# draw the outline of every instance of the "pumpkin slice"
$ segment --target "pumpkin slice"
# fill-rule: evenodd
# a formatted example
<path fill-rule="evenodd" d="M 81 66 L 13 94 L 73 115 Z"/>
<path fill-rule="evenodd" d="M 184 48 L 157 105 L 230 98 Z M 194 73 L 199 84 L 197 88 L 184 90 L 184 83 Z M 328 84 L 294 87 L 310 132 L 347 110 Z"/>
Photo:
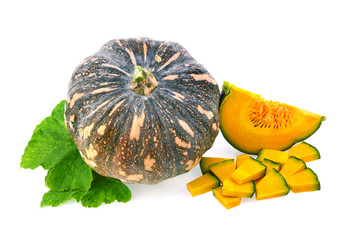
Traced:
<path fill-rule="evenodd" d="M 319 151 L 313 146 L 305 142 L 301 142 L 291 147 L 288 151 L 290 154 L 291 155 L 303 160 L 303 161 L 308 162 L 319 159 L 321 158 Z"/>
<path fill-rule="evenodd" d="M 237 197 L 232 197 L 224 196 L 222 193 L 222 186 L 219 186 L 212 189 L 212 191 L 214 196 L 226 209 L 230 209 L 239 205 L 240 205 L 241 201 L 241 198 Z"/>
<path fill-rule="evenodd" d="M 320 190 L 320 183 L 318 179 L 318 176 L 309 168 L 307 168 L 293 175 L 286 178 L 286 180 L 291 190 L 295 193 L 303 192 L 314 191 Z"/>
<path fill-rule="evenodd" d="M 286 163 L 283 167 L 280 172 L 281 175 L 286 179 L 290 176 L 296 173 L 305 169 L 306 169 L 306 165 L 304 161 L 293 156 L 290 156 Z"/>
<path fill-rule="evenodd" d="M 209 166 L 216 163 L 226 160 L 231 160 L 234 158 L 227 158 L 211 157 L 202 157 L 199 165 L 202 172 L 204 174 L 209 171 Z"/>
<path fill-rule="evenodd" d="M 283 196 L 288 194 L 290 190 L 284 178 L 277 170 L 273 168 L 260 182 L 256 184 L 256 199 L 259 200 L 277 197 Z"/>
<path fill-rule="evenodd" d="M 278 171 L 282 170 L 281 169 L 281 164 L 265 158 L 262 162 L 267 168 L 266 171 L 266 176 L 273 168 L 276 169 Z"/>
<path fill-rule="evenodd" d="M 321 125 L 322 121 L 326 119 L 325 117 L 287 104 L 266 100 L 259 95 L 239 88 L 233 85 L 228 82 L 224 82 L 219 111 L 220 117 L 220 128 L 225 139 L 234 147 L 242 152 L 252 154 L 257 154 L 262 148 L 280 150 L 286 150 L 296 143 L 307 138 L 317 131 Z"/>
<path fill-rule="evenodd" d="M 255 185 L 253 181 L 248 182 L 243 184 L 239 184 L 230 179 L 225 179 L 223 183 L 223 190 L 222 194 L 226 196 L 236 197 L 247 198 L 251 198 L 255 192 Z"/>
<path fill-rule="evenodd" d="M 266 171 L 265 175 L 267 175 L 273 168 L 277 170 L 278 171 L 280 171 L 281 167 L 281 164 L 279 163 L 277 163 L 268 159 L 264 159 L 262 162 L 262 164 L 264 164 L 267 168 L 266 167 Z M 257 184 L 264 178 L 260 178 L 256 180 L 255 179 L 254 183 Z"/>
<path fill-rule="evenodd" d="M 186 184 L 188 190 L 191 194 L 194 197 L 210 191 L 211 191 L 213 187 L 219 186 L 219 180 L 211 173 L 209 172 L 201 176 Z"/>
<path fill-rule="evenodd" d="M 229 160 L 227 160 L 220 162 L 214 164 L 209 166 L 210 172 L 214 174 L 222 183 L 226 179 L 231 178 L 231 174 L 234 172 L 235 168 L 234 158 Z"/>
<path fill-rule="evenodd" d="M 266 171 L 266 166 L 264 165 L 260 162 L 251 158 L 249 158 L 238 168 L 232 173 L 231 178 L 232 179 L 236 182 L 240 184 L 243 184 L 260 178 L 264 176 Z"/>
<path fill-rule="evenodd" d="M 236 159 L 236 168 L 238 168 L 243 162 L 249 158 L 251 158 L 250 155 L 246 154 L 241 154 L 237 156 Z"/>
<path fill-rule="evenodd" d="M 287 161 L 289 157 L 289 153 L 287 152 L 277 150 L 269 149 L 261 149 L 258 155 L 257 160 L 262 161 L 265 159 L 268 159 L 277 163 L 279 163 L 283 165 Z"/>

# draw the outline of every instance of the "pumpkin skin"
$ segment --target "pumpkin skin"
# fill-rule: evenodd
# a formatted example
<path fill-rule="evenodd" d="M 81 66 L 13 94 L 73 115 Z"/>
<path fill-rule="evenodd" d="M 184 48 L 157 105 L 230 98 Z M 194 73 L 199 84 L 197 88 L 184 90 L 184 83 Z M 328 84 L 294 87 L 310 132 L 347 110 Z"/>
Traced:
<path fill-rule="evenodd" d="M 180 45 L 174 42 L 168 42 L 158 41 L 147 38 L 138 38 L 134 39 L 118 39 L 107 42 L 97 53 L 84 59 L 73 73 L 69 86 L 65 109 L 65 122 L 70 135 L 77 146 L 85 162 L 98 173 L 105 176 L 118 179 L 126 183 L 136 183 L 153 184 L 189 171 L 198 164 L 202 156 L 212 145 L 219 131 L 219 118 L 218 109 L 220 95 L 218 85 L 205 68 L 200 64 Z M 149 95 L 143 95 L 131 90 L 131 82 L 137 65 L 154 75 L 158 85 Z"/>

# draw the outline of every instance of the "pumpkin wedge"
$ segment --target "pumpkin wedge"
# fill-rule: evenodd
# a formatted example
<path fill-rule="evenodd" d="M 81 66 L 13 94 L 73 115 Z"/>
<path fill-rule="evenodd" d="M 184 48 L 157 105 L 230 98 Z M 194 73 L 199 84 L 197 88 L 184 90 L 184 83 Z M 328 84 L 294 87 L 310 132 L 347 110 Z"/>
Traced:
<path fill-rule="evenodd" d="M 232 197 L 224 196 L 222 193 L 222 186 L 219 186 L 212 189 L 212 191 L 214 196 L 226 209 L 230 209 L 239 205 L 240 205 L 241 201 L 241 198 L 237 197 Z"/>
<path fill-rule="evenodd" d="M 277 150 L 269 149 L 261 149 L 258 155 L 257 160 L 262 161 L 265 159 L 268 159 L 277 163 L 283 164 L 287 161 L 289 157 L 289 153 L 287 152 Z"/>
<path fill-rule="evenodd" d="M 213 187 L 219 186 L 219 181 L 214 175 L 209 172 L 201 176 L 186 184 L 188 190 L 193 197 L 206 193 L 212 190 Z"/>
<path fill-rule="evenodd" d="M 279 150 L 286 150 L 296 143 L 307 138 L 317 131 L 326 117 L 307 111 L 300 108 L 279 102 L 266 100 L 259 95 L 234 86 L 228 82 L 224 82 L 221 97 L 219 115 L 220 113 L 220 128 L 226 140 L 234 147 L 242 152 L 252 154 L 257 154 L 263 148 Z"/>
<path fill-rule="evenodd" d="M 288 194 L 290 190 L 284 178 L 277 170 L 273 168 L 271 171 L 256 184 L 256 199 L 259 200 L 277 197 L 283 196 Z"/>
<path fill-rule="evenodd" d="M 317 176 L 310 168 L 307 168 L 293 175 L 286 178 L 286 180 L 292 192 L 297 193 L 302 192 L 315 191 L 320 190 L 320 184 L 319 180 Z"/>
<path fill-rule="evenodd" d="M 301 142 L 291 147 L 288 151 L 290 154 L 291 155 L 303 160 L 303 161 L 308 162 L 319 159 L 321 157 L 319 152 L 318 149 L 311 145 L 305 142 Z"/>
<path fill-rule="evenodd" d="M 210 172 L 212 173 L 223 183 L 225 179 L 231 178 L 231 174 L 234 172 L 235 168 L 234 158 L 230 160 L 227 160 L 220 162 L 214 164 L 209 166 Z"/>
<path fill-rule="evenodd" d="M 238 168 L 243 162 L 249 158 L 251 158 L 250 155 L 246 154 L 241 154 L 237 156 L 236 159 L 236 168 Z"/>
<path fill-rule="evenodd" d="M 281 164 L 268 159 L 265 159 L 261 162 L 267 167 L 266 170 L 266 174 L 268 174 L 273 168 L 277 170 L 278 171 L 282 170 L 281 169 Z"/>
<path fill-rule="evenodd" d="M 248 182 L 243 184 L 239 184 L 230 179 L 225 179 L 223 183 L 223 190 L 222 194 L 226 196 L 236 197 L 247 198 L 251 198 L 255 192 L 255 185 L 253 181 Z"/>
<path fill-rule="evenodd" d="M 231 160 L 234 158 L 228 158 L 212 157 L 202 157 L 199 165 L 202 172 L 204 175 L 207 172 L 209 172 L 209 166 L 213 164 L 227 160 Z"/>
<path fill-rule="evenodd" d="M 238 168 L 232 173 L 231 178 L 233 180 L 239 184 L 243 184 L 260 178 L 264 176 L 266 171 L 266 166 L 264 165 L 259 161 L 249 158 Z"/>
<path fill-rule="evenodd" d="M 280 174 L 286 179 L 296 173 L 305 169 L 306 169 L 306 165 L 304 161 L 293 156 L 290 156 L 288 160 L 281 170 L 280 169 Z"/>

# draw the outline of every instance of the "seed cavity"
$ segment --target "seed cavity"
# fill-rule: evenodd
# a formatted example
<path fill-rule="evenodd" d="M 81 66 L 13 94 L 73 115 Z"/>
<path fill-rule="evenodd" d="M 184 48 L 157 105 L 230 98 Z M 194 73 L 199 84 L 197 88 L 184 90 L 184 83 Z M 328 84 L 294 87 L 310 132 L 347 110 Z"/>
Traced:
<path fill-rule="evenodd" d="M 249 107 L 249 112 L 248 116 L 250 120 L 254 127 L 262 128 L 266 128 L 279 129 L 284 127 L 288 127 L 291 123 L 293 119 L 292 117 L 293 113 L 293 109 L 289 108 L 287 105 L 274 101 L 269 101 L 264 99 L 260 97 L 256 97 L 256 98 Z"/>

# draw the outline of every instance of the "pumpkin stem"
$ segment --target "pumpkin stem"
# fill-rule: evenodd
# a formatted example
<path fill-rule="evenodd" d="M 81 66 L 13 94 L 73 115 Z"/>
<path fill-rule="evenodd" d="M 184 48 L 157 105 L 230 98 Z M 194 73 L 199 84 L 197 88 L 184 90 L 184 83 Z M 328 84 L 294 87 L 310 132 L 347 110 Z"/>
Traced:
<path fill-rule="evenodd" d="M 229 94 L 231 90 L 232 84 L 228 83 L 230 82 L 224 81 L 222 88 L 223 88 L 225 95 L 228 95 Z"/>
<path fill-rule="evenodd" d="M 141 95 L 146 95 L 146 96 L 150 95 L 153 90 L 158 86 L 158 83 L 155 78 L 153 74 L 139 66 L 136 66 L 130 85 L 130 89 L 137 93 Z"/>

